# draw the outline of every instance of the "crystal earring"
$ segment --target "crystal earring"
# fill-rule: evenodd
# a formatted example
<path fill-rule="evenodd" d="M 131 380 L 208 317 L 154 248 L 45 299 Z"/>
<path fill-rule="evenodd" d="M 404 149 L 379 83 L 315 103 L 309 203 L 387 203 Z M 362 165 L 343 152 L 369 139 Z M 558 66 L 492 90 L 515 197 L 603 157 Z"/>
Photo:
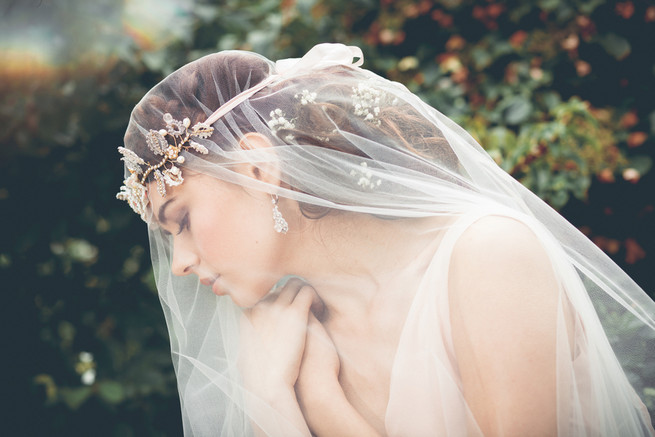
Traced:
<path fill-rule="evenodd" d="M 286 234 L 288 230 L 288 224 L 284 218 L 278 208 L 278 201 L 279 199 L 277 195 L 271 195 L 271 201 L 273 205 L 273 213 L 274 227 L 275 231 L 279 233 Z"/>

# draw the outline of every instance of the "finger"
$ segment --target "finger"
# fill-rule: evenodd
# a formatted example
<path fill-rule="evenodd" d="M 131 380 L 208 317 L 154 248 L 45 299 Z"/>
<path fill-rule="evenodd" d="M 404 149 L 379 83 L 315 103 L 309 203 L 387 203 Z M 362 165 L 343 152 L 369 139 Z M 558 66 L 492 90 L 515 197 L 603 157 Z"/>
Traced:
<path fill-rule="evenodd" d="M 312 336 L 314 338 L 321 338 L 324 342 L 327 338 L 329 340 L 330 338 L 325 328 L 321 323 L 314 315 L 310 313 L 308 320 L 308 331 Z"/>
<path fill-rule="evenodd" d="M 272 288 L 264 298 L 260 300 L 256 306 L 263 307 L 278 302 L 287 305 L 292 302 L 295 296 L 302 285 L 303 281 L 299 278 L 291 275 L 287 275 L 278 280 L 278 281 Z M 280 300 L 281 295 L 282 299 Z"/>
<path fill-rule="evenodd" d="M 314 288 L 309 284 L 305 283 L 299 290 L 296 295 L 292 303 L 292 307 L 293 306 L 311 315 L 310 308 L 314 302 L 318 297 L 316 292 Z"/>
<path fill-rule="evenodd" d="M 321 329 L 322 327 L 321 323 L 318 320 L 313 314 L 310 314 L 308 321 L 308 329 L 314 333 L 316 329 Z"/>
<path fill-rule="evenodd" d="M 335 353 L 335 348 L 331 338 L 327 333 L 323 325 L 320 323 L 316 317 L 311 314 L 309 315 L 307 337 L 305 347 L 304 360 L 306 363 L 313 354 L 313 358 L 321 357 L 325 354 Z"/>
<path fill-rule="evenodd" d="M 279 292 L 277 300 L 275 301 L 286 305 L 290 305 L 295 299 L 297 295 L 304 286 L 308 286 L 307 282 L 301 279 L 296 277 L 292 277 L 286 282 Z"/>

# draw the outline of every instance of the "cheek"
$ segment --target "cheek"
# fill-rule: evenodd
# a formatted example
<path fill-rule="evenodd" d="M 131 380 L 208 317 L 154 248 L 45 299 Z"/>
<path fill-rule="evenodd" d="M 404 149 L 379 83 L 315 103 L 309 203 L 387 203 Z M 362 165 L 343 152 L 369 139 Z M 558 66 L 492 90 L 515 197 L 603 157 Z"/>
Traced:
<path fill-rule="evenodd" d="M 194 224 L 194 239 L 200 255 L 202 259 L 212 265 L 219 263 L 216 267 L 223 267 L 223 254 L 229 254 L 231 249 L 235 248 L 236 239 L 233 230 L 230 230 L 229 224 L 215 216 L 209 215 L 205 215 L 200 217 L 197 224 Z"/>
<path fill-rule="evenodd" d="M 199 212 L 192 225 L 195 241 L 201 256 L 205 261 L 217 268 L 233 267 L 243 263 L 243 258 L 252 248 L 257 246 L 258 233 L 256 227 L 252 222 L 252 214 L 240 208 L 237 202 L 227 202 L 228 207 L 220 209 L 207 209 Z"/>

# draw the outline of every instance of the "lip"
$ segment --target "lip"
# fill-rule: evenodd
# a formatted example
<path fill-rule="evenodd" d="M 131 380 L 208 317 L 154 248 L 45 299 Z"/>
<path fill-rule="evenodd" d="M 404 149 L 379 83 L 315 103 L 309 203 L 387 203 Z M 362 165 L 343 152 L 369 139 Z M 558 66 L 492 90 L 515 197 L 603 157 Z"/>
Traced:
<path fill-rule="evenodd" d="M 221 277 L 218 275 L 214 277 L 209 277 L 199 278 L 199 282 L 204 285 L 212 288 L 212 292 L 220 297 L 228 293 L 226 291 L 220 287 L 218 279 Z"/>
<path fill-rule="evenodd" d="M 201 278 L 200 281 L 201 284 L 208 286 L 212 286 L 216 278 Z"/>
<path fill-rule="evenodd" d="M 220 275 L 218 275 L 212 282 L 211 284 L 212 292 L 218 296 L 223 296 L 227 294 L 226 290 L 220 286 Z"/>

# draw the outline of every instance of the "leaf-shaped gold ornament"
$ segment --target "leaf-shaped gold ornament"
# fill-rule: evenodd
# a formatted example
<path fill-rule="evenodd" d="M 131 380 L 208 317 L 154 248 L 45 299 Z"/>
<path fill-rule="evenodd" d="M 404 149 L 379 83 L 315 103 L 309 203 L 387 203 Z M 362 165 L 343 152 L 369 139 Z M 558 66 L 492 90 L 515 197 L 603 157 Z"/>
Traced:
<path fill-rule="evenodd" d="M 177 186 L 181 184 L 184 180 L 180 168 L 176 167 L 177 166 L 173 166 L 169 169 L 167 169 L 162 172 L 164 180 L 169 186 Z"/>
<path fill-rule="evenodd" d="M 162 197 L 166 196 L 165 182 L 164 177 L 159 169 L 154 170 L 154 177 L 156 181 L 157 185 L 157 189 L 159 193 Z"/>
<path fill-rule="evenodd" d="M 147 165 L 146 162 L 137 155 L 132 151 L 123 147 L 118 147 L 118 151 L 124 156 L 120 160 L 124 161 L 131 173 L 142 174 L 143 171 L 141 167 L 143 165 Z"/>
<path fill-rule="evenodd" d="M 193 136 L 204 139 L 209 138 L 212 134 L 214 130 L 211 126 L 201 122 L 194 125 L 190 132 L 190 135 Z"/>
<path fill-rule="evenodd" d="M 146 137 L 147 144 L 152 152 L 158 155 L 164 155 L 165 152 L 169 145 L 163 135 L 159 132 L 154 130 L 150 130 Z"/>
<path fill-rule="evenodd" d="M 189 144 L 189 147 L 202 154 L 208 154 L 208 149 L 203 145 L 194 141 L 190 140 L 188 146 Z"/>

